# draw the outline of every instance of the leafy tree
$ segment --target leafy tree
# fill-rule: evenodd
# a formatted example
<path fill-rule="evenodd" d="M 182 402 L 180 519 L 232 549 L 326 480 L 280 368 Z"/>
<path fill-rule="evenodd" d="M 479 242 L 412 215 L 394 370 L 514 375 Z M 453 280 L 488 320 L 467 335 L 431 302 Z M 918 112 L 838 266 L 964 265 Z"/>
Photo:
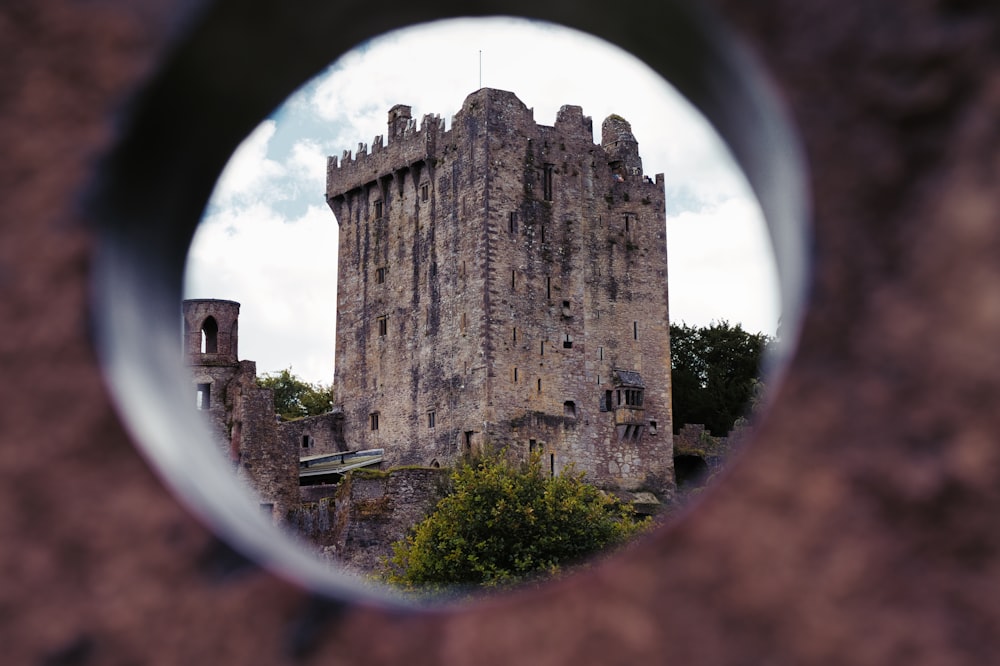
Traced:
<path fill-rule="evenodd" d="M 308 383 L 293 375 L 290 368 L 276 373 L 267 373 L 257 379 L 258 387 L 272 389 L 274 396 L 275 411 L 284 420 L 290 420 L 324 413 L 330 411 L 332 404 L 332 386 L 328 385 Z"/>
<path fill-rule="evenodd" d="M 518 466 L 500 454 L 458 466 L 451 475 L 451 490 L 427 518 L 416 526 L 412 535 L 394 544 L 394 554 L 386 563 L 385 577 L 388 582 L 411 590 L 419 585 L 438 590 L 448 586 L 502 587 L 542 574 L 550 574 L 606 548 L 623 542 L 643 528 L 649 519 L 636 519 L 632 507 L 583 482 L 583 473 L 568 472 L 551 478 L 543 474 L 539 455 Z"/>
<path fill-rule="evenodd" d="M 745 332 L 739 324 L 733 325 L 724 320 L 705 327 L 670 324 L 674 431 L 678 432 L 683 425 L 689 423 L 702 423 L 714 436 L 725 436 L 732 428 L 735 421 L 747 413 L 751 402 L 758 393 L 761 363 L 765 349 L 772 339 L 765 334 Z"/>

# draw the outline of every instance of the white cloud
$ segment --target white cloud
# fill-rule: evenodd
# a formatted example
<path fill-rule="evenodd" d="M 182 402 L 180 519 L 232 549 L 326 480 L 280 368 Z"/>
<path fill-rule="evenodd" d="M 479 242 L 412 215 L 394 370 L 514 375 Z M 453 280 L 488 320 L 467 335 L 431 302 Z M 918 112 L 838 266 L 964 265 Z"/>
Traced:
<path fill-rule="evenodd" d="M 279 163 L 267 158 L 268 145 L 275 133 L 276 125 L 273 120 L 265 120 L 241 143 L 221 174 L 212 197 L 212 206 L 224 206 L 238 204 L 245 205 L 277 195 L 273 182 L 286 174 L 285 168 Z"/>
<path fill-rule="evenodd" d="M 189 256 L 185 292 L 187 298 L 221 298 L 240 302 L 240 358 L 257 361 L 259 373 L 276 371 L 292 365 L 296 374 L 311 381 L 332 382 L 333 372 L 336 293 L 336 255 L 338 227 L 332 212 L 324 207 L 310 206 L 301 218 L 288 222 L 265 205 L 258 204 L 239 212 L 230 208 L 209 216 L 200 225 Z"/>
<path fill-rule="evenodd" d="M 777 291 L 777 278 L 764 223 L 757 206 L 748 200 L 730 199 L 711 209 L 700 213 L 686 212 L 667 220 L 667 235 L 669 262 L 669 295 L 671 320 L 698 326 L 725 319 L 732 323 L 740 322 L 746 330 L 774 335 L 780 314 L 775 295 Z"/>

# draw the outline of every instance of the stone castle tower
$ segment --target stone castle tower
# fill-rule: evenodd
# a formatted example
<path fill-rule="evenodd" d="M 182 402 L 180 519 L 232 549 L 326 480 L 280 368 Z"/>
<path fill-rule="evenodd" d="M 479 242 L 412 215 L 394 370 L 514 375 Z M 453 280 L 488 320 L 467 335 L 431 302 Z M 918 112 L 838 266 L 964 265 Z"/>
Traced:
<path fill-rule="evenodd" d="M 407 105 L 389 110 L 388 137 L 328 161 L 327 200 L 340 225 L 335 403 L 344 410 L 344 437 L 352 449 L 382 448 L 392 464 L 443 464 L 485 446 L 506 447 L 517 453 L 541 452 L 546 469 L 556 474 L 570 462 L 593 482 L 609 488 L 666 490 L 672 486 L 671 394 L 663 176 L 645 177 L 630 123 L 615 115 L 603 121 L 601 145 L 594 144 L 592 122 L 578 106 L 562 106 L 552 127 L 535 124 L 532 111 L 510 92 L 483 88 L 468 97 L 447 131 L 440 116 L 426 115 L 418 128 Z"/>

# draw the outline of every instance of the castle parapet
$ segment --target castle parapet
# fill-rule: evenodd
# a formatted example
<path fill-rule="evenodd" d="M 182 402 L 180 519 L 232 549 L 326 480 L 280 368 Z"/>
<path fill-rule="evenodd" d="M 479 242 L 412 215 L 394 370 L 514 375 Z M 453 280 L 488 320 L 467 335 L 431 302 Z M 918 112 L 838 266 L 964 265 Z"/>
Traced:
<path fill-rule="evenodd" d="M 445 124 L 440 116 L 429 114 L 425 115 L 419 128 L 409 114 L 409 106 L 397 105 L 389 112 L 388 143 L 382 135 L 374 137 L 370 148 L 364 143 L 359 144 L 357 153 L 353 157 L 350 151 L 344 151 L 341 160 L 334 156 L 329 157 L 327 169 L 327 201 L 331 200 L 353 190 L 374 182 L 399 170 L 401 165 L 410 165 L 428 161 L 436 155 L 440 137 L 444 134 Z"/>

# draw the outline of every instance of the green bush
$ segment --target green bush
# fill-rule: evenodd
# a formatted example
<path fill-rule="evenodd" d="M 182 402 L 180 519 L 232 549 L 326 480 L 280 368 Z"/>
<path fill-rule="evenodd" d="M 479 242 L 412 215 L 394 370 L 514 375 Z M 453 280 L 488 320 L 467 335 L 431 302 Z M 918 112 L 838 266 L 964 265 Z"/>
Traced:
<path fill-rule="evenodd" d="M 550 575 L 597 552 L 625 541 L 646 526 L 648 519 L 636 519 L 632 507 L 584 482 L 583 474 L 570 471 L 551 478 L 544 475 L 538 455 L 525 464 L 510 463 L 502 453 L 456 467 L 451 476 L 451 492 L 439 502 L 433 513 L 415 527 L 412 535 L 394 545 L 394 554 L 386 563 L 384 577 L 387 582 L 410 590 L 420 587 L 437 591 L 449 587 L 502 587 L 542 575 Z"/>

